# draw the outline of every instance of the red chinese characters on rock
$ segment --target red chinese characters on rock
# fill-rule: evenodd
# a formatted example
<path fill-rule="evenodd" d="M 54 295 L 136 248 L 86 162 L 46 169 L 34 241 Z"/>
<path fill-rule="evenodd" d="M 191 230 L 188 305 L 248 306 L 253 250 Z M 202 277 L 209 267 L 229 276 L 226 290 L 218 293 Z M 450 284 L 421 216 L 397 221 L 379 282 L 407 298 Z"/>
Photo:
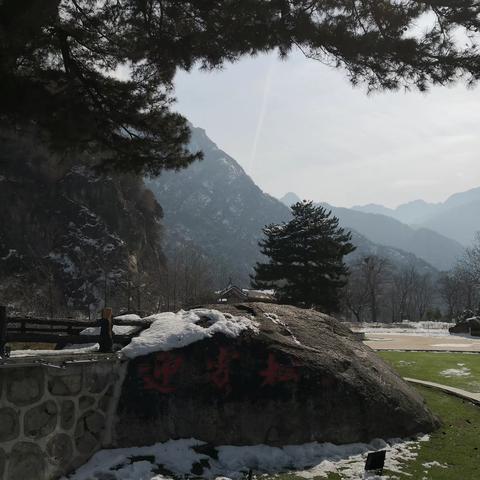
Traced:
<path fill-rule="evenodd" d="M 294 381 L 292 382 L 297 382 L 299 379 L 299 375 L 295 367 L 282 364 L 279 363 L 273 353 L 270 353 L 268 357 L 267 368 L 259 372 L 259 375 L 264 378 L 262 386 L 269 385 L 271 386 L 280 383 Z"/>
<path fill-rule="evenodd" d="M 230 366 L 232 361 L 239 358 L 239 353 L 232 349 L 221 347 L 218 356 L 216 360 L 208 360 L 207 365 L 209 372 L 209 377 L 212 383 L 217 386 L 221 390 L 228 391 L 230 388 Z"/>
<path fill-rule="evenodd" d="M 153 363 L 143 363 L 138 366 L 138 373 L 143 382 L 145 390 L 154 390 L 164 394 L 173 393 L 176 389 L 174 385 L 172 385 L 172 379 L 180 369 L 183 363 L 183 356 L 169 352 L 159 352 L 156 355 Z"/>
<path fill-rule="evenodd" d="M 148 362 L 140 363 L 137 368 L 138 376 L 143 381 L 143 388 L 165 394 L 175 393 L 176 389 L 174 380 L 184 364 L 184 358 L 181 354 L 170 352 L 159 352 Z M 220 347 L 217 358 L 207 360 L 207 366 L 209 381 L 217 388 L 225 393 L 231 392 L 231 370 L 232 362 L 239 359 L 240 355 L 236 350 L 226 347 Z M 257 373 L 263 380 L 261 386 L 271 386 L 287 382 L 297 382 L 300 376 L 295 365 L 288 365 L 279 361 L 273 353 L 269 353 L 266 367 Z"/>

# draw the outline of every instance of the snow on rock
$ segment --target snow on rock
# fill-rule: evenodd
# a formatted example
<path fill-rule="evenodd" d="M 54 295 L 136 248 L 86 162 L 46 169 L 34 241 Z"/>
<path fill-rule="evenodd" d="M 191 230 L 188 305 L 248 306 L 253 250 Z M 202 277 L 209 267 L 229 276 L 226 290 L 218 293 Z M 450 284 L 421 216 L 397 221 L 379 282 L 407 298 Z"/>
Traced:
<path fill-rule="evenodd" d="M 265 315 L 268 318 L 274 323 L 278 325 L 281 325 L 288 333 L 292 338 L 292 339 L 297 345 L 301 345 L 301 343 L 295 336 L 292 332 L 291 330 L 285 322 L 281 321 L 277 315 L 273 313 L 270 313 L 266 312 Z"/>
<path fill-rule="evenodd" d="M 294 472 L 296 476 L 307 478 L 326 478 L 333 473 L 342 474 L 342 478 L 363 478 L 366 457 L 369 452 L 385 449 L 387 451 L 385 468 L 393 473 L 401 472 L 403 463 L 416 459 L 421 443 L 429 440 L 428 434 L 412 440 L 404 441 L 397 439 L 386 441 L 377 439 L 367 444 L 363 443 L 336 445 L 329 443 L 312 443 L 279 447 L 273 447 L 264 445 L 246 446 L 217 446 L 213 455 L 203 442 L 193 439 L 172 440 L 150 446 L 107 450 L 103 450 L 95 454 L 90 461 L 68 478 L 72 480 L 97 480 L 105 478 L 116 480 L 163 480 L 180 476 L 191 476 L 194 466 L 202 466 L 203 470 L 200 476 L 208 479 L 221 478 L 242 479 L 251 468 L 256 473 Z M 383 476 L 375 478 L 397 478 L 395 477 Z M 160 470 L 162 474 L 154 473 Z"/>
<path fill-rule="evenodd" d="M 219 333 L 231 337 L 237 337 L 243 332 L 248 330 L 258 334 L 258 324 L 246 317 L 233 315 L 210 309 L 194 309 L 189 311 L 182 310 L 177 313 L 169 312 L 153 315 L 144 319 L 153 321 L 150 327 L 142 332 L 139 336 L 132 339 L 131 343 L 122 349 L 121 353 L 128 358 L 134 358 L 158 351 L 167 351 L 186 346 Z"/>

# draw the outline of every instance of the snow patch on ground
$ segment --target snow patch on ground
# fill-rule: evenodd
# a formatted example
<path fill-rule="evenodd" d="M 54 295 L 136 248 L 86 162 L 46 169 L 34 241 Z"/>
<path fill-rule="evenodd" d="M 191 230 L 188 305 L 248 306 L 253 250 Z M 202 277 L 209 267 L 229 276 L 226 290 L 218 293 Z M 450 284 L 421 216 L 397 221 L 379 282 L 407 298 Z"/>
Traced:
<path fill-rule="evenodd" d="M 444 370 L 440 372 L 440 375 L 447 377 L 457 377 L 468 376 L 472 375 L 470 369 L 466 367 L 464 367 L 457 369 L 453 368 Z"/>
<path fill-rule="evenodd" d="M 433 467 L 448 468 L 448 465 L 446 464 L 442 464 L 437 461 L 434 461 L 430 462 L 426 462 L 421 465 L 427 469 L 429 469 Z"/>
<path fill-rule="evenodd" d="M 126 315 L 122 315 L 114 317 L 114 320 L 117 321 L 121 322 L 126 321 L 138 321 L 142 320 L 140 316 L 136 314 L 124 314 Z"/>
<path fill-rule="evenodd" d="M 145 319 L 153 322 L 148 329 L 144 330 L 139 336 L 132 339 L 131 343 L 122 349 L 121 353 L 128 358 L 133 358 L 158 351 L 167 351 L 185 346 L 212 336 L 219 333 L 231 337 L 236 337 L 248 330 L 254 333 L 258 333 L 258 323 L 245 317 L 232 315 L 209 309 L 195 309 L 188 311 L 181 310 L 177 313 L 169 312 L 153 315 Z"/>
<path fill-rule="evenodd" d="M 99 348 L 99 343 L 92 345 L 73 345 L 68 348 L 57 350 L 12 350 L 10 355 L 13 359 L 13 357 L 34 357 L 57 356 L 63 356 L 71 354 L 80 354 L 98 352 Z"/>
<path fill-rule="evenodd" d="M 114 335 L 130 335 L 135 333 L 139 331 L 140 327 L 136 326 L 122 325 L 114 325 L 112 330 Z M 100 335 L 100 327 L 88 327 L 80 332 L 80 335 Z"/>
<path fill-rule="evenodd" d="M 416 322 L 404 321 L 404 322 L 392 324 L 376 323 L 349 324 L 350 330 L 366 333 L 385 333 L 407 335 L 450 336 L 448 329 L 454 324 L 445 322 L 432 322 L 428 321 L 420 322 Z"/>
<path fill-rule="evenodd" d="M 338 446 L 330 443 L 311 443 L 303 445 L 287 446 L 282 448 L 263 445 L 249 446 L 225 446 L 217 447 L 218 458 L 213 459 L 197 448 L 205 444 L 194 439 L 171 440 L 165 443 L 159 443 L 151 446 L 109 450 L 103 450 L 95 454 L 88 463 L 80 468 L 68 478 L 72 480 L 99 480 L 105 478 L 113 480 L 162 480 L 178 476 L 191 476 L 193 466 L 203 464 L 204 469 L 200 476 L 209 479 L 219 478 L 242 479 L 251 468 L 256 473 L 272 473 L 293 471 L 295 475 L 307 478 L 327 478 L 330 473 L 340 473 L 342 477 L 350 479 L 363 478 L 366 456 L 370 451 L 387 450 L 385 468 L 395 472 L 401 472 L 403 463 L 415 459 L 422 442 L 428 441 L 430 436 L 426 435 L 406 442 L 398 439 L 387 441 L 377 439 L 368 444 L 358 443 Z M 395 477 L 383 476 L 378 478 L 386 479 Z"/>

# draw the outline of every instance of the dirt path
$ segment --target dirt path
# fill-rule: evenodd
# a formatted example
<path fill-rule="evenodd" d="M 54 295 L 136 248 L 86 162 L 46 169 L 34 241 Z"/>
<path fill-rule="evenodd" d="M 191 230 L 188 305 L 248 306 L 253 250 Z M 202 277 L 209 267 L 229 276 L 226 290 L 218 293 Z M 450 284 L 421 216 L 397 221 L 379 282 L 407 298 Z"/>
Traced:
<path fill-rule="evenodd" d="M 476 338 L 451 335 L 431 335 L 425 334 L 421 335 L 390 333 L 376 333 L 367 332 L 366 337 L 365 344 L 375 350 L 381 350 L 432 351 L 470 352 L 480 352 L 480 338 Z"/>
<path fill-rule="evenodd" d="M 480 393 L 473 393 L 462 389 L 441 384 L 433 382 L 426 381 L 405 377 L 404 378 L 407 382 L 432 388 L 443 391 L 444 392 L 472 402 L 478 405 L 480 404 Z"/>

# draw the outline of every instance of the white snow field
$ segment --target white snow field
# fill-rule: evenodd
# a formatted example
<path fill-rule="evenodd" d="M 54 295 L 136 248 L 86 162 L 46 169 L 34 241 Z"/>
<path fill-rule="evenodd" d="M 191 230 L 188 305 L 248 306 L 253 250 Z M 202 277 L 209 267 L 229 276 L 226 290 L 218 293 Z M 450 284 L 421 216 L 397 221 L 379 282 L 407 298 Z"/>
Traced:
<path fill-rule="evenodd" d="M 424 321 L 420 322 L 402 321 L 404 322 L 392 324 L 376 323 L 349 324 L 349 326 L 353 331 L 362 332 L 367 334 L 372 333 L 385 333 L 401 335 L 407 335 L 444 336 L 450 336 L 448 329 L 454 325 L 453 323 Z"/>
<path fill-rule="evenodd" d="M 467 334 L 450 334 L 448 330 L 453 324 L 444 322 L 413 322 L 405 321 L 405 322 L 394 324 L 348 324 L 351 329 L 356 332 L 360 332 L 365 334 L 365 344 L 375 350 L 449 351 L 468 352 L 480 352 L 480 337 L 473 337 Z"/>
<path fill-rule="evenodd" d="M 90 461 L 67 478 L 72 480 L 163 480 L 191 474 L 192 465 L 202 462 L 206 465 L 201 477 L 209 479 L 227 478 L 236 480 L 244 478 L 251 468 L 255 474 L 271 474 L 281 472 L 290 472 L 305 478 L 327 478 L 330 473 L 337 473 L 346 479 L 363 479 L 366 456 L 370 451 L 387 450 L 385 469 L 398 473 L 402 471 L 402 463 L 415 459 L 422 442 L 427 442 L 430 436 L 424 435 L 408 441 L 397 440 L 384 441 L 377 439 L 368 444 L 358 443 L 338 446 L 330 443 L 314 443 L 280 448 L 263 445 L 249 446 L 217 446 L 218 458 L 214 459 L 196 451 L 195 447 L 202 446 L 203 442 L 193 439 L 172 440 L 150 446 L 121 449 L 103 450 L 95 454 Z M 368 478 L 384 479 L 399 477 L 384 475 Z"/>

